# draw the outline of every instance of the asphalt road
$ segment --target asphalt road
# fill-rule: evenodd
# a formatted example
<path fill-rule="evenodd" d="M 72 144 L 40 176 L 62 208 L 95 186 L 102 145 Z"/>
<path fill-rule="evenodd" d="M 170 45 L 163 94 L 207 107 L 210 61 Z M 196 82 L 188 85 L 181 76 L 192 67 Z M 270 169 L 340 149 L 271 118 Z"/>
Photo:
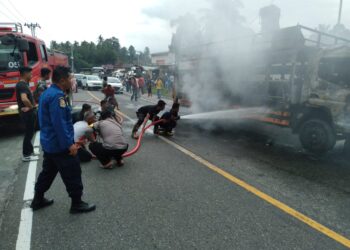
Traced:
<path fill-rule="evenodd" d="M 176 133 L 168 142 L 150 133 L 146 134 L 140 151 L 135 155 L 126 159 L 124 167 L 111 170 L 100 169 L 97 160 L 82 165 L 85 200 L 97 203 L 96 211 L 88 214 L 76 215 L 69 214 L 70 201 L 59 175 L 47 195 L 55 199 L 54 206 L 34 212 L 31 232 L 31 249 L 256 249 L 346 249 L 345 245 L 340 243 L 342 235 L 345 240 L 350 239 L 350 165 L 342 153 L 340 145 L 332 152 L 321 158 L 315 158 L 303 153 L 295 138 L 287 131 L 254 124 L 238 125 L 227 122 L 207 129 L 209 121 L 202 121 L 206 126 L 195 121 L 180 120 Z M 26 206 L 23 201 L 28 165 L 20 162 L 21 134 L 12 128 L 3 128 L 0 138 L 0 146 L 3 153 L 0 170 L 2 178 L 13 185 L 6 184 L 6 204 L 0 234 L 0 249 L 15 249 L 17 240 L 22 208 Z M 137 107 L 151 103 L 142 99 L 137 104 L 131 103 L 127 95 L 117 95 L 122 112 L 134 120 Z M 258 192 L 248 192 L 242 185 L 248 185 L 305 216 L 305 221 L 283 210 L 279 205 L 273 205 L 259 196 Z M 74 96 L 76 101 L 96 102 L 103 95 L 96 91 L 92 91 L 93 97 L 87 91 L 81 91 Z M 131 147 L 136 143 L 129 137 L 133 122 L 125 118 L 124 130 Z M 329 234 L 306 223 L 309 218 L 334 233 Z M 223 177 L 225 173 L 245 182 L 239 186 L 234 180 Z M 225 172 L 214 172 L 210 164 Z M 40 172 L 41 160 L 36 171 Z"/>

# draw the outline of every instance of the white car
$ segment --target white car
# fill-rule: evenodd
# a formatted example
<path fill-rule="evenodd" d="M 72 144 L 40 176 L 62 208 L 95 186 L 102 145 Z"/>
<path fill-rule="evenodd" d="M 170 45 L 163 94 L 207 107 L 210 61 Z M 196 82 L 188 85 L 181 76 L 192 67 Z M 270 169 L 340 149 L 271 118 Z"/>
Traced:
<path fill-rule="evenodd" d="M 122 82 L 118 79 L 120 78 L 114 77 L 108 77 L 107 79 L 107 83 L 112 86 L 115 90 L 115 93 L 118 94 L 118 93 L 122 94 L 123 92 L 123 87 Z"/>
<path fill-rule="evenodd" d="M 89 89 L 87 90 L 96 89 L 102 89 L 102 81 L 98 76 L 94 75 L 85 75 L 82 80 L 82 85 L 83 89 Z"/>

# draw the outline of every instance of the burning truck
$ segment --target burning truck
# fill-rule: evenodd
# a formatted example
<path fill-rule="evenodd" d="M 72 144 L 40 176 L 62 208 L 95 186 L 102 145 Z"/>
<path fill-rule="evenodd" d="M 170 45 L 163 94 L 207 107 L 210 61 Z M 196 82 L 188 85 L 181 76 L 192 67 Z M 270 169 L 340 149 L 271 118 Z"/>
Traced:
<path fill-rule="evenodd" d="M 335 145 L 337 140 L 347 139 L 346 146 L 349 142 L 350 131 L 350 40 L 318 31 L 304 26 L 298 25 L 269 32 L 238 37 L 231 40 L 203 44 L 191 50 L 191 53 L 180 53 L 176 54 L 177 64 L 177 73 L 179 77 L 177 89 L 180 102 L 192 102 L 191 95 L 185 85 L 196 80 L 205 81 L 203 75 L 212 82 L 214 95 L 219 95 L 221 99 L 226 100 L 225 108 L 232 107 L 267 107 L 265 113 L 251 115 L 247 114 L 247 119 L 253 119 L 291 129 L 293 133 L 297 134 L 304 149 L 315 154 L 322 154 L 332 149 Z M 206 102 L 210 102 L 210 98 L 201 98 Z M 212 109 L 222 109 L 225 107 L 221 106 Z M 196 93 L 193 98 L 201 93 Z"/>

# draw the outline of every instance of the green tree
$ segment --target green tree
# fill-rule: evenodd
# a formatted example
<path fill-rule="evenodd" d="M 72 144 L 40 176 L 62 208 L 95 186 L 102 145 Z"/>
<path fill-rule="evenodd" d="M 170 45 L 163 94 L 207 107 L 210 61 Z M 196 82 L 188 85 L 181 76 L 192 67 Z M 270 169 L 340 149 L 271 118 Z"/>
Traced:
<path fill-rule="evenodd" d="M 58 43 L 57 41 L 51 41 L 50 46 L 51 49 L 60 51 L 64 53 L 70 57 L 72 45 L 74 52 L 74 64 L 76 70 L 79 71 L 85 68 L 90 68 L 94 66 L 100 66 L 106 64 L 124 64 L 135 63 L 137 58 L 135 49 L 132 45 L 128 48 L 121 46 L 118 38 L 114 37 L 109 38 L 105 39 L 100 35 L 97 39 L 96 43 L 93 42 L 83 41 L 80 43 L 76 41 L 72 42 L 67 41 Z M 149 48 L 145 48 L 145 52 L 142 56 L 146 63 L 149 52 Z M 141 61 L 141 55 L 140 58 Z"/>

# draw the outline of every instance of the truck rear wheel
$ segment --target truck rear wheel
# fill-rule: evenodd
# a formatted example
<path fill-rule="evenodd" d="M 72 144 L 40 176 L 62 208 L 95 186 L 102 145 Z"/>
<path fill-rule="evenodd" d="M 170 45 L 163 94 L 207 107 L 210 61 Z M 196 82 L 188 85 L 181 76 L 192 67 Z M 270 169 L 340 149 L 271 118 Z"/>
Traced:
<path fill-rule="evenodd" d="M 312 153 L 316 154 L 320 154 L 325 153 L 333 148 L 336 142 L 336 138 L 332 128 L 328 123 L 322 120 L 316 119 L 312 119 L 305 122 L 302 126 L 299 135 L 300 141 L 304 149 Z"/>

